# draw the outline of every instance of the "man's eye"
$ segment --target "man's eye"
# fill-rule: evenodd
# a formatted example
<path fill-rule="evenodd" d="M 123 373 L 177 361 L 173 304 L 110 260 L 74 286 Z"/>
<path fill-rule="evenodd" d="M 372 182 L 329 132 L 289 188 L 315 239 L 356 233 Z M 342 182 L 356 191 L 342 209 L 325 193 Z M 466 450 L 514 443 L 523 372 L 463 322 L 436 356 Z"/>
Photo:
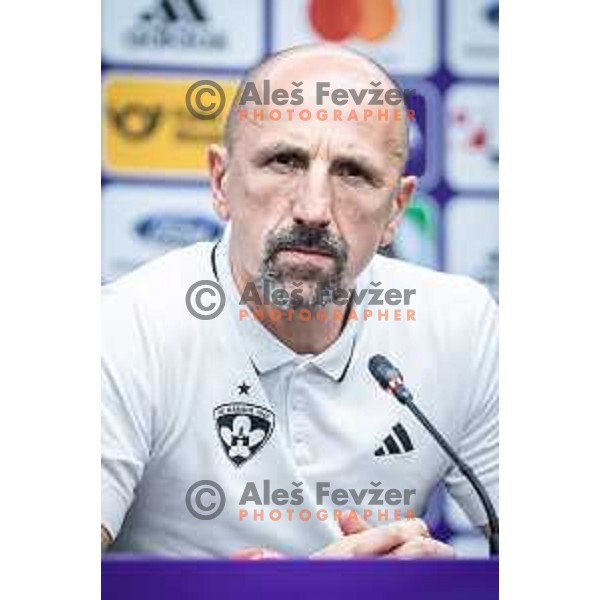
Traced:
<path fill-rule="evenodd" d="M 373 183 L 373 178 L 369 172 L 359 165 L 352 163 L 342 163 L 337 166 L 336 171 L 337 175 L 352 182 L 361 183 L 359 182 L 369 183 L 369 184 Z"/>
<path fill-rule="evenodd" d="M 280 171 L 288 172 L 295 170 L 300 170 L 306 168 L 306 161 L 300 156 L 294 153 L 288 152 L 283 153 L 279 153 L 270 158 L 268 164 Z"/>

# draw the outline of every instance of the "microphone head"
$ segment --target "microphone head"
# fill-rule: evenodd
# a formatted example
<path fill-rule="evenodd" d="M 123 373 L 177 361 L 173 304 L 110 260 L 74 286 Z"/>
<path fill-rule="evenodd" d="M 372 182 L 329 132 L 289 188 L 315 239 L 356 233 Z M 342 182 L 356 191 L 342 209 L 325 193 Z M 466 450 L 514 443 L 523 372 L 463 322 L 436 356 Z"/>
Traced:
<path fill-rule="evenodd" d="M 379 354 L 371 357 L 368 364 L 369 371 L 378 382 L 383 389 L 387 390 L 391 382 L 395 379 L 403 380 L 402 376 L 399 370 L 393 366 L 387 358 Z"/>

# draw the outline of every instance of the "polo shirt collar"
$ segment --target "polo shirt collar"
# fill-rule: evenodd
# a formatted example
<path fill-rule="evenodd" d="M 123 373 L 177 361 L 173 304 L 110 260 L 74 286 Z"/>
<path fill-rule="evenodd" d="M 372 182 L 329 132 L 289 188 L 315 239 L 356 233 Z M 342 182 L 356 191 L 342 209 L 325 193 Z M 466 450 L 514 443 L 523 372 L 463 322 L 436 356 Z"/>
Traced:
<path fill-rule="evenodd" d="M 348 320 L 342 333 L 329 347 L 319 354 L 298 354 L 283 343 L 257 320 L 251 317 L 240 319 L 240 293 L 235 284 L 231 271 L 229 253 L 230 226 L 228 225 L 215 251 L 215 267 L 217 277 L 226 295 L 233 319 L 240 333 L 251 361 L 259 375 L 264 374 L 290 363 L 300 364 L 311 363 L 334 381 L 342 381 L 351 363 L 360 328 L 361 320 Z M 357 288 L 361 289 L 368 280 L 367 268 L 358 279 Z"/>

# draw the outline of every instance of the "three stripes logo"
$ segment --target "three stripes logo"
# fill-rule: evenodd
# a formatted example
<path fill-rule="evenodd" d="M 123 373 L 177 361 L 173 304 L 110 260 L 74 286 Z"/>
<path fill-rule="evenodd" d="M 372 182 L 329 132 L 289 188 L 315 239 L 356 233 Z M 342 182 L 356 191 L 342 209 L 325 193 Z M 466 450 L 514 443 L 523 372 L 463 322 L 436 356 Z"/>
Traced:
<path fill-rule="evenodd" d="M 202 22 L 207 20 L 202 7 L 194 0 L 160 0 L 152 9 L 141 14 L 142 21 L 159 21 L 167 23 L 173 23 L 179 20 Z"/>
<path fill-rule="evenodd" d="M 134 23 L 125 31 L 125 38 L 129 44 L 137 48 L 164 50 L 179 50 L 192 51 L 206 49 L 222 51 L 228 45 L 228 35 L 226 31 L 214 24 L 211 15 L 207 13 L 203 2 L 199 0 L 156 0 L 135 17 Z"/>
<path fill-rule="evenodd" d="M 383 441 L 383 444 L 376 449 L 374 453 L 375 456 L 393 455 L 407 453 L 413 450 L 414 446 L 406 430 L 399 421 L 393 426 L 392 431 Z"/>

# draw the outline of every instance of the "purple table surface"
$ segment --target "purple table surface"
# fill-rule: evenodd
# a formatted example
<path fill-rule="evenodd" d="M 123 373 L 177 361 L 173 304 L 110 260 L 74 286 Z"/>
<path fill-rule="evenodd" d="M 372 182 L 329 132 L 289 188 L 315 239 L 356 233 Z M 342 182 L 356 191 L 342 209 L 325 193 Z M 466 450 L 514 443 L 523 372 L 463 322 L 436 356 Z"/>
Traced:
<path fill-rule="evenodd" d="M 499 566 L 497 560 L 409 561 L 382 560 L 376 561 L 316 561 L 312 560 L 210 561 L 127 559 L 114 558 L 102 560 L 102 597 L 108 600 L 203 599 L 216 599 L 235 598 L 239 600 L 265 599 L 279 596 L 287 600 L 323 598 L 331 599 L 378 598 L 385 600 L 404 598 L 411 600 L 480 600 L 497 599 Z"/>

